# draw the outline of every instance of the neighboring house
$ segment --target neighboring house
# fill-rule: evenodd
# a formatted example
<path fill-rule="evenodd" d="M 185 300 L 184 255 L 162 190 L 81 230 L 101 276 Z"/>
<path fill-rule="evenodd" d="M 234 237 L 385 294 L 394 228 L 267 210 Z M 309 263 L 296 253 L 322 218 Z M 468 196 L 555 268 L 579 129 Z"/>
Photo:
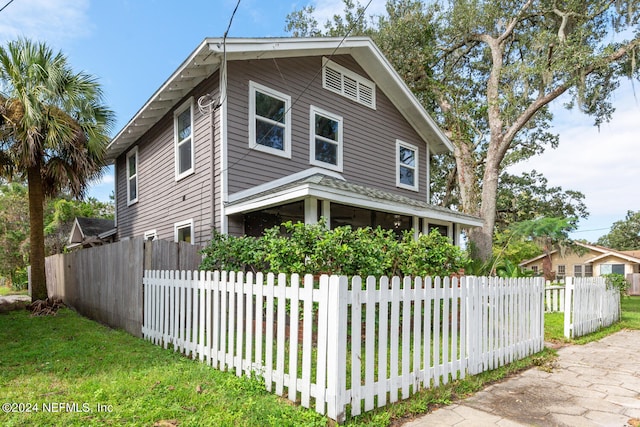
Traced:
<path fill-rule="evenodd" d="M 576 244 L 584 249 L 584 253 L 569 253 L 562 257 L 559 251 L 554 251 L 550 253 L 552 269 L 555 274 L 556 279 L 560 280 L 567 276 L 576 277 L 593 277 L 613 273 L 623 274 L 626 278 L 629 274 L 640 273 L 640 251 L 617 251 L 600 246 L 581 243 L 576 242 Z M 519 265 L 524 268 L 529 269 L 541 274 L 543 269 L 542 264 L 546 255 L 541 255 L 535 258 L 521 262 Z"/>
<path fill-rule="evenodd" d="M 481 219 L 430 204 L 430 156 L 452 151 L 452 145 L 369 38 L 346 38 L 209 39 L 205 39 L 143 106 L 106 148 L 108 159 L 115 164 L 117 233 L 119 239 L 141 236 L 203 244 L 209 241 L 214 230 L 235 235 L 259 235 L 264 229 L 288 220 L 313 223 L 324 216 L 332 227 L 349 224 L 353 226 L 381 226 L 385 228 L 426 232 L 436 229 L 457 242 L 462 228 L 482 226 Z"/>
<path fill-rule="evenodd" d="M 114 220 L 110 219 L 76 217 L 72 227 L 68 243 L 66 249 L 76 249 L 84 247 L 92 247 L 113 242 L 116 236 L 116 230 Z"/>

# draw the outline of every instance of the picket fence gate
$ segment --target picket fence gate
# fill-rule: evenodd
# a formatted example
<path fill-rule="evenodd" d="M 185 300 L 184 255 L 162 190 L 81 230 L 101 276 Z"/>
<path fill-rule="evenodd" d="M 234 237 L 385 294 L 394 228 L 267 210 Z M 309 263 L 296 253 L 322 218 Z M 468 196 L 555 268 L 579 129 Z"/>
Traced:
<path fill-rule="evenodd" d="M 564 312 L 565 308 L 565 286 L 561 285 L 553 285 L 545 287 L 545 312 L 549 313 L 556 312 Z"/>
<path fill-rule="evenodd" d="M 564 335 L 568 338 L 576 338 L 598 330 L 603 327 L 607 327 L 619 320 L 621 315 L 620 300 L 620 291 L 616 288 L 608 286 L 604 277 L 577 278 L 565 277 L 565 300 Z"/>
<path fill-rule="evenodd" d="M 467 277 L 457 278 L 367 278 L 323 275 L 319 279 L 312 276 L 247 274 L 230 272 L 145 271 L 143 336 L 153 342 L 199 359 L 218 369 L 235 371 L 236 375 L 260 376 L 269 390 L 290 399 L 340 422 L 345 420 L 348 406 L 352 416 L 404 399 L 421 389 L 440 385 L 464 376 L 490 370 L 540 351 L 543 347 L 544 283 L 540 278 L 512 279 Z"/>

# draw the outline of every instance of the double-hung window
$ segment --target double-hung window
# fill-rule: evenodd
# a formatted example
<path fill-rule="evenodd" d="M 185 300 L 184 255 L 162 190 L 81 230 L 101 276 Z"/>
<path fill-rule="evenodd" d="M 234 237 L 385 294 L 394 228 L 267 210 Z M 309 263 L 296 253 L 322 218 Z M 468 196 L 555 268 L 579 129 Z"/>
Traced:
<path fill-rule="evenodd" d="M 559 280 L 564 280 L 566 276 L 566 266 L 564 265 L 559 265 L 557 266 L 556 279 Z"/>
<path fill-rule="evenodd" d="M 175 143 L 175 179 L 179 180 L 193 173 L 194 173 L 194 151 L 193 124 L 193 101 L 191 99 L 177 109 L 174 115 Z"/>
<path fill-rule="evenodd" d="M 583 277 L 582 270 L 582 265 L 574 265 L 574 277 Z"/>
<path fill-rule="evenodd" d="M 403 188 L 418 191 L 419 187 L 418 183 L 419 178 L 418 167 L 418 149 L 416 146 L 397 140 L 396 143 L 396 186 Z"/>
<path fill-rule="evenodd" d="M 253 149 L 289 158 L 291 157 L 291 97 L 251 81 L 249 85 L 250 90 L 249 109 L 249 147 Z"/>
<path fill-rule="evenodd" d="M 127 185 L 127 205 L 132 205 L 138 201 L 138 148 L 134 147 L 126 156 Z"/>
<path fill-rule="evenodd" d="M 310 163 L 319 166 L 341 172 L 343 167 L 343 121 L 341 117 L 335 115 L 312 106 L 310 116 L 311 141 L 310 142 Z"/>

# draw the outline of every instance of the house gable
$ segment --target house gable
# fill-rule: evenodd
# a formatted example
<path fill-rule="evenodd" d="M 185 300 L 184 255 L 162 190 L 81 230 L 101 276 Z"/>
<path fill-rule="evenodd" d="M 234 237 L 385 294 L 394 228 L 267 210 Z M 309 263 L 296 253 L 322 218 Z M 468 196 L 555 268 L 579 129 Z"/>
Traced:
<path fill-rule="evenodd" d="M 451 150 L 451 144 L 369 38 L 324 39 L 227 39 L 225 47 L 219 39 L 206 39 L 116 136 L 108 146 L 107 155 L 116 165 L 116 204 L 119 237 L 152 236 L 162 239 L 176 239 L 176 230 L 186 230 L 183 224 L 189 224 L 189 241 L 197 244 L 209 241 L 213 229 L 236 234 L 243 233 L 244 210 L 230 207 L 235 196 L 317 168 L 327 174 L 334 173 L 349 184 L 348 191 L 382 191 L 385 200 L 358 207 L 365 217 L 370 215 L 364 210 L 371 205 L 379 208 L 396 223 L 395 216 L 401 215 L 402 226 L 424 231 L 438 225 L 450 236 L 459 232 L 458 225 L 477 226 L 482 223 L 477 218 L 458 216 L 451 210 L 440 211 L 429 205 L 429 159 L 432 154 Z M 305 220 L 330 214 L 330 200 L 320 200 L 317 195 L 308 194 L 304 200 Z M 329 88 L 322 67 L 327 64 L 340 74 L 340 87 Z M 392 198 L 419 202 L 419 210 L 392 206 Z M 135 200 L 127 205 L 127 180 L 136 183 Z M 136 174 L 126 174 L 127 158 L 133 158 L 135 152 Z M 347 204 L 351 199 L 341 193 L 339 204 Z M 319 195 L 335 195 L 325 187 Z M 293 200 L 289 193 L 283 201 Z"/>
<path fill-rule="evenodd" d="M 577 245 L 583 248 L 587 252 L 581 253 L 574 253 L 568 254 L 564 257 L 560 255 L 559 251 L 554 251 L 550 253 L 551 257 L 552 271 L 561 276 L 584 276 L 586 271 L 590 275 L 598 276 L 602 274 L 607 274 L 613 265 L 624 266 L 624 274 L 635 273 L 640 272 L 640 259 L 624 253 L 600 246 L 576 242 Z M 542 272 L 542 264 L 546 255 L 542 255 L 522 262 L 519 265 L 525 268 Z M 603 265 L 610 266 L 602 268 Z"/>

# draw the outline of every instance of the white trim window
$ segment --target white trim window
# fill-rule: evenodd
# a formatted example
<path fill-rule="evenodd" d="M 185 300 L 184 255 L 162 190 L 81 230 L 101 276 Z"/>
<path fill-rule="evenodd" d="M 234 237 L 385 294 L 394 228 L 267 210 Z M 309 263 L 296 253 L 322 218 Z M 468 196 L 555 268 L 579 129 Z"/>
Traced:
<path fill-rule="evenodd" d="M 419 190 L 419 175 L 418 166 L 419 162 L 418 155 L 418 149 L 416 146 L 397 140 L 396 143 L 396 185 L 401 188 L 417 191 Z"/>
<path fill-rule="evenodd" d="M 343 118 L 315 107 L 311 105 L 310 112 L 310 164 L 341 172 L 343 168 Z"/>
<path fill-rule="evenodd" d="M 193 118 L 193 99 L 190 99 L 174 112 L 174 130 L 175 152 L 175 177 L 176 181 L 194 173 L 195 171 L 195 161 L 194 157 L 195 153 L 193 131 L 194 127 Z"/>
<path fill-rule="evenodd" d="M 127 205 L 130 206 L 138 201 L 138 149 L 139 148 L 135 147 L 126 154 L 126 160 L 127 188 Z"/>
<path fill-rule="evenodd" d="M 291 158 L 291 97 L 284 94 L 254 82 L 249 81 L 249 148 L 284 157 Z"/>
<path fill-rule="evenodd" d="M 193 218 L 188 220 L 179 222 L 174 224 L 174 242 L 185 242 L 193 244 L 194 240 L 194 231 Z"/>

